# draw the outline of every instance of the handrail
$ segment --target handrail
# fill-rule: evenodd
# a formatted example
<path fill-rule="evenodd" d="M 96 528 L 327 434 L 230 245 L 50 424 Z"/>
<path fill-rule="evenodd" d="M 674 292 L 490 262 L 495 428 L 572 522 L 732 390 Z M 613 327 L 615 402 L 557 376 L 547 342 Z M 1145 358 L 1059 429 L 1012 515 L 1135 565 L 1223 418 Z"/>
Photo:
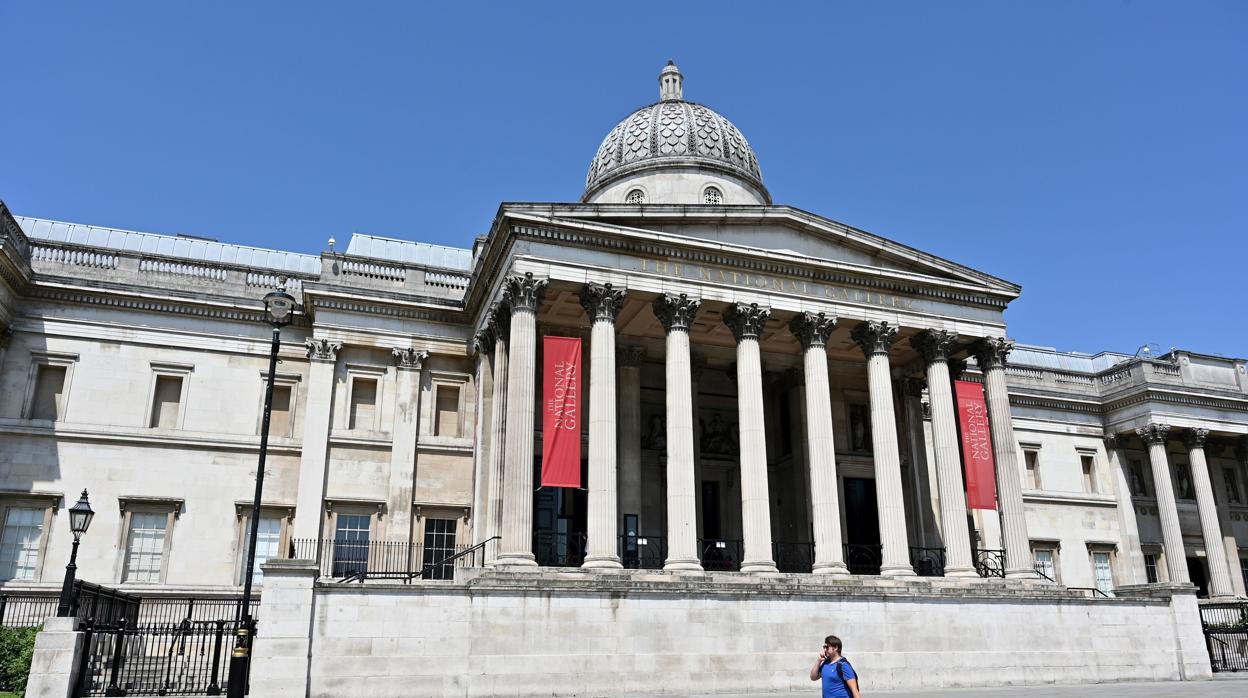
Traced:
<path fill-rule="evenodd" d="M 1086 591 L 1090 592 L 1094 598 L 1099 595 L 1100 597 L 1107 598 L 1111 598 L 1110 595 L 1098 588 L 1094 587 L 1067 587 L 1068 590 L 1077 591 Z"/>
<path fill-rule="evenodd" d="M 1055 578 L 1049 576 L 1036 567 L 1031 570 L 1040 577 L 1049 581 L 1050 582 L 1056 583 Z"/>
<path fill-rule="evenodd" d="M 428 570 L 444 565 L 450 564 L 459 559 L 483 549 L 487 544 L 496 540 L 501 540 L 501 536 L 496 535 L 455 554 L 440 560 L 424 564 L 420 571 L 394 572 L 371 572 L 363 571 L 357 572 L 340 579 L 338 583 L 362 582 L 371 576 L 377 578 L 410 580 L 417 577 L 423 577 Z"/>

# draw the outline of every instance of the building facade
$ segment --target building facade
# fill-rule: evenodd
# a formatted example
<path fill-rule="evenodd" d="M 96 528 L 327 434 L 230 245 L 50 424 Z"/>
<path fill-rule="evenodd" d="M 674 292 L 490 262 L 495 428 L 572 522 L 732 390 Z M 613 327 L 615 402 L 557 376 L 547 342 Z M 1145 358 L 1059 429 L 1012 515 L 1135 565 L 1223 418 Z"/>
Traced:
<path fill-rule="evenodd" d="M 1243 361 L 1176 349 L 1159 356 L 1067 353 L 1009 342 L 1003 313 L 1020 286 L 817 215 L 772 202 L 754 152 L 734 124 L 708 107 L 684 100 L 681 73 L 670 63 L 660 75 L 660 98 L 612 128 L 593 159 L 581 202 L 504 204 L 471 250 L 359 234 L 317 256 L 22 217 L 0 210 L 0 589 L 57 588 L 72 540 L 64 511 L 86 487 L 98 515 L 79 552 L 79 577 L 125 589 L 233 592 L 242 581 L 244 540 L 256 474 L 269 336 L 260 298 L 279 286 L 301 303 L 297 321 L 283 332 L 259 533 L 259 559 L 316 558 L 325 576 L 338 576 L 399 549 L 404 569 L 483 541 L 489 564 L 500 571 L 569 566 L 903 578 L 934 573 L 975 582 L 983 573 L 1106 592 L 1135 584 L 1192 582 L 1208 597 L 1244 597 L 1248 563 L 1248 378 Z M 587 354 L 584 489 L 539 488 L 541 338 L 581 337 Z M 983 382 L 997 470 L 998 510 L 967 510 L 951 377 Z"/>

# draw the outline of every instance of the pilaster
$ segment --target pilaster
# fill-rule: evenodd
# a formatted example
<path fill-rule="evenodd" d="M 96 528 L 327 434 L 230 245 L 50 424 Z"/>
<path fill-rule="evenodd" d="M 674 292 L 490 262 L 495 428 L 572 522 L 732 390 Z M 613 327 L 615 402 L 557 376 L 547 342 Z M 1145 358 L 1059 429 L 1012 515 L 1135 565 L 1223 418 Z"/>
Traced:
<path fill-rule="evenodd" d="M 414 487 L 417 465 L 417 445 L 419 438 L 421 376 L 423 365 L 429 355 L 428 351 L 411 348 L 393 348 L 392 355 L 396 368 L 396 383 L 387 505 L 388 526 L 387 531 L 389 539 L 400 539 L 412 542 L 412 514 Z"/>
<path fill-rule="evenodd" d="M 1123 437 L 1111 433 L 1104 436 L 1104 443 L 1114 484 L 1119 520 L 1123 541 L 1126 576 L 1126 584 L 1130 585 L 1147 583 L 1147 578 L 1133 498 L 1121 452 Z"/>
<path fill-rule="evenodd" d="M 488 323 L 493 351 L 490 417 L 490 443 L 486 461 L 487 465 L 487 511 L 478 519 L 487 522 L 481 541 L 501 535 L 502 525 L 503 494 L 508 374 L 508 350 L 510 323 L 510 308 L 497 301 L 491 308 Z M 487 545 L 484 550 L 486 564 L 493 564 L 501 547 L 500 541 Z"/>
<path fill-rule="evenodd" d="M 293 538 L 301 540 L 317 541 L 318 556 L 323 529 L 322 522 L 328 474 L 328 441 L 331 423 L 336 364 L 342 345 L 324 338 L 307 340 L 305 347 L 310 366 L 306 404 L 304 411 L 304 425 Z"/>

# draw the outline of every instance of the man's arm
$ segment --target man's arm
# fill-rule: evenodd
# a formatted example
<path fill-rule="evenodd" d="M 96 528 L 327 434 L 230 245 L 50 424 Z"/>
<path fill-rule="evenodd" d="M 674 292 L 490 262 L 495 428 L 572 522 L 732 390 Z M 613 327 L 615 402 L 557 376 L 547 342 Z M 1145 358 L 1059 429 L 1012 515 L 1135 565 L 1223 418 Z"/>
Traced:
<path fill-rule="evenodd" d="M 857 678 L 847 679 L 845 682 L 851 694 L 851 698 L 861 698 L 861 695 L 858 688 Z"/>
<path fill-rule="evenodd" d="M 820 671 L 824 661 L 822 654 L 820 656 L 812 667 L 810 674 L 810 681 L 818 681 L 822 678 Z"/>

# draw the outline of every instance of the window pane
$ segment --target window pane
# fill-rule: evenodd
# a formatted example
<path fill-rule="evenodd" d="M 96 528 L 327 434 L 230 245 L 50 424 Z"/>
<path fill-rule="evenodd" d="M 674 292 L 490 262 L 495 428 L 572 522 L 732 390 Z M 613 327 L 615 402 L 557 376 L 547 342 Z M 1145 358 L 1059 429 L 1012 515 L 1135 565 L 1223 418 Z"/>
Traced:
<path fill-rule="evenodd" d="M 371 516 L 365 515 L 338 514 L 336 522 L 332 574 L 336 577 L 346 576 L 366 569 L 368 558 Z"/>
<path fill-rule="evenodd" d="M 263 576 L 261 566 L 269 559 L 279 557 L 279 549 L 281 533 L 281 517 L 260 517 L 257 535 L 253 581 L 261 581 Z M 244 538 L 240 553 L 240 580 L 245 575 L 249 528 L 244 531 Z"/>
<path fill-rule="evenodd" d="M 460 391 L 458 386 L 440 385 L 437 389 L 437 414 L 435 422 L 435 435 L 455 437 L 460 436 L 459 429 L 459 397 Z"/>
<path fill-rule="evenodd" d="M 44 510 L 36 508 L 11 507 L 7 510 L 0 539 L 0 579 L 34 579 L 38 560 L 38 550 L 42 535 Z"/>
<path fill-rule="evenodd" d="M 270 434 L 276 436 L 289 436 L 291 432 L 290 415 L 292 392 L 291 386 L 275 386 L 273 392 L 270 415 Z"/>
<path fill-rule="evenodd" d="M 150 428 L 173 429 L 177 427 L 179 414 L 182 388 L 182 378 L 175 376 L 157 376 L 155 387 Z"/>
<path fill-rule="evenodd" d="M 32 407 L 31 418 L 55 421 L 59 419 L 62 413 L 63 401 L 63 391 L 66 374 L 66 368 L 62 366 L 39 365 L 37 369 L 34 399 Z"/>
<path fill-rule="evenodd" d="M 456 529 L 456 520 L 430 518 L 425 521 L 424 552 L 424 564 L 428 564 L 438 562 L 452 556 L 455 551 Z M 436 579 L 453 579 L 453 564 L 438 565 L 430 570 L 427 578 Z"/>
<path fill-rule="evenodd" d="M 377 381 L 370 379 L 355 378 L 352 385 L 349 424 L 349 429 L 364 429 L 371 430 L 375 429 L 375 408 L 377 396 Z"/>
<path fill-rule="evenodd" d="M 1113 588 L 1112 570 L 1110 563 L 1110 554 L 1107 552 L 1093 552 L 1093 558 L 1096 587 L 1103 592 L 1111 595 Z"/>
<path fill-rule="evenodd" d="M 1158 583 L 1158 572 L 1157 565 L 1158 559 L 1156 555 L 1152 554 L 1145 554 L 1144 558 L 1146 573 L 1146 581 L 1149 583 Z"/>
<path fill-rule="evenodd" d="M 1035 564 L 1037 569 L 1051 579 L 1056 580 L 1053 551 L 1045 549 L 1035 550 Z"/>
<path fill-rule="evenodd" d="M 159 582 L 162 565 L 168 515 L 163 513 L 134 513 L 131 517 L 131 523 L 127 547 L 126 581 L 141 582 Z"/>

